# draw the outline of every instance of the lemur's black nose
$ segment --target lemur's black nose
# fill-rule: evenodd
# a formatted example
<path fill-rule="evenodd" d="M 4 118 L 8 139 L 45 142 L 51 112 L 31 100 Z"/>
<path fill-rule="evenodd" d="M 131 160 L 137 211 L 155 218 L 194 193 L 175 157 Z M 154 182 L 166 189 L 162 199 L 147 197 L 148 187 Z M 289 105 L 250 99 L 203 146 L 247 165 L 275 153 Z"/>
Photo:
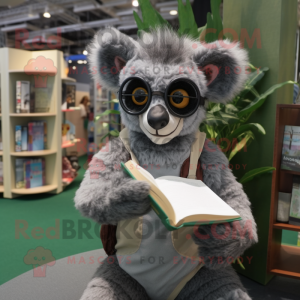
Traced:
<path fill-rule="evenodd" d="M 168 125 L 169 121 L 169 115 L 166 109 L 161 105 L 156 105 L 150 109 L 147 116 L 148 124 L 153 128 L 156 130 L 158 130 L 162 129 Z"/>

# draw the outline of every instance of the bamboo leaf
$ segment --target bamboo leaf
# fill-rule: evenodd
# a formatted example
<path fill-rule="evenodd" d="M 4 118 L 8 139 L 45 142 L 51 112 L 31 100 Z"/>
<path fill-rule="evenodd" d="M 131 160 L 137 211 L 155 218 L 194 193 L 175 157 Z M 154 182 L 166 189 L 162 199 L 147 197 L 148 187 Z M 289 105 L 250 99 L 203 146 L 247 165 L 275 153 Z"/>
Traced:
<path fill-rule="evenodd" d="M 296 82 L 291 81 L 288 81 L 281 83 L 273 86 L 264 93 L 262 94 L 253 101 L 246 107 L 239 112 L 238 115 L 240 118 L 247 114 L 251 113 L 257 109 L 265 102 L 266 98 L 276 90 L 287 84 L 293 84 Z"/>
<path fill-rule="evenodd" d="M 234 148 L 231 152 L 228 159 L 229 161 L 240 151 L 248 144 L 251 139 L 254 139 L 253 133 L 249 131 L 245 134 L 244 138 L 236 144 Z"/>
<path fill-rule="evenodd" d="M 161 16 L 153 7 L 150 1 L 148 0 L 138 0 L 139 4 L 142 14 L 143 22 L 135 11 L 133 12 L 135 20 L 137 24 L 138 28 L 138 34 L 140 35 L 142 30 L 148 32 L 151 28 L 155 28 L 163 26 L 169 26 L 169 23 L 161 17 Z"/>
<path fill-rule="evenodd" d="M 235 130 L 232 134 L 228 136 L 228 138 L 230 141 L 234 138 L 236 138 L 247 131 L 252 131 L 254 129 L 258 131 L 260 133 L 264 135 L 266 134 L 265 130 L 264 129 L 260 124 L 256 123 L 251 123 L 243 125 L 242 125 Z"/>
<path fill-rule="evenodd" d="M 256 177 L 261 175 L 265 173 L 269 173 L 277 169 L 273 167 L 260 167 L 262 168 L 257 168 L 246 173 L 239 181 L 239 182 L 243 184 L 252 180 Z"/>
<path fill-rule="evenodd" d="M 225 104 L 225 112 L 228 113 L 234 113 L 239 111 L 239 110 L 235 105 L 231 104 L 227 104 L 226 106 Z"/>
<path fill-rule="evenodd" d="M 189 0 L 186 1 L 186 5 L 183 4 L 182 0 L 178 0 L 178 16 L 180 25 L 178 30 L 178 34 L 181 36 L 183 35 L 187 35 L 195 39 L 198 39 L 200 35 L 195 19 L 193 11 Z"/>
<path fill-rule="evenodd" d="M 212 0 L 210 1 L 212 13 L 207 13 L 207 24 L 206 26 L 209 31 L 215 31 L 213 32 L 206 33 L 205 37 L 205 41 L 206 43 L 210 43 L 215 41 L 218 40 L 219 35 L 223 28 L 222 20 L 220 14 L 220 8 L 221 0 Z"/>
<path fill-rule="evenodd" d="M 240 121 L 239 117 L 235 114 L 222 112 L 223 111 L 217 111 L 219 112 L 215 112 L 214 115 L 218 115 L 219 116 L 225 121 L 229 124 L 233 124 L 238 122 Z"/>
<path fill-rule="evenodd" d="M 270 69 L 266 67 L 261 69 L 258 70 L 258 69 L 250 74 L 248 79 L 245 85 L 244 89 L 241 93 L 240 96 L 241 98 L 245 97 L 246 94 L 251 90 L 254 85 L 264 77 L 265 73 L 266 72 Z"/>
<path fill-rule="evenodd" d="M 206 115 L 206 118 L 204 122 L 209 125 L 211 126 L 228 125 L 228 122 L 227 122 L 220 117 L 208 112 Z"/>

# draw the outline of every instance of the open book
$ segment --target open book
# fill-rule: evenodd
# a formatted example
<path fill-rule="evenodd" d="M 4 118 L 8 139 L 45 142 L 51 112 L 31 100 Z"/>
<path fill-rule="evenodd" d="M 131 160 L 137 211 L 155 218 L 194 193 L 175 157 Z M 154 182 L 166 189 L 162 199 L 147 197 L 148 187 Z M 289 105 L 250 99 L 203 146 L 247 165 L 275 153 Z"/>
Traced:
<path fill-rule="evenodd" d="M 231 222 L 241 219 L 239 214 L 227 204 L 200 180 L 196 180 L 172 176 L 164 176 L 155 179 L 150 173 L 131 160 L 121 164 L 124 170 L 134 179 L 148 182 L 151 187 L 149 196 L 151 199 L 151 205 L 153 209 L 157 214 L 168 230 L 173 230 L 178 229 L 184 226 L 190 226 L 203 224 L 207 224 Z"/>

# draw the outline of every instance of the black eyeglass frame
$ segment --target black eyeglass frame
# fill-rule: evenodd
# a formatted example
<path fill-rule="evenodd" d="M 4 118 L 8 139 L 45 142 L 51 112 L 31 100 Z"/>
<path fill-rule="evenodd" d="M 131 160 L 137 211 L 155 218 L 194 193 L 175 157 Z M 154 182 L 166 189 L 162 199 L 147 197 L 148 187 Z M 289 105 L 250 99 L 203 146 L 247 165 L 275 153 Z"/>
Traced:
<path fill-rule="evenodd" d="M 178 78 L 171 81 L 168 85 L 164 93 L 159 91 L 152 91 L 150 86 L 148 82 L 141 78 L 136 76 L 131 76 L 122 83 L 118 92 L 119 96 L 119 102 L 124 111 L 132 115 L 139 115 L 145 112 L 148 108 L 150 104 L 153 95 L 159 95 L 163 97 L 169 112 L 173 115 L 181 118 L 185 118 L 190 116 L 196 112 L 199 106 L 204 106 L 206 98 L 202 97 L 199 90 L 198 86 L 191 80 L 187 78 Z M 194 109 L 189 112 L 189 113 L 184 115 L 176 113 L 173 109 L 168 100 L 171 95 L 169 95 L 169 91 L 172 86 L 177 82 L 182 82 L 182 81 L 186 82 L 192 86 L 196 93 L 196 97 L 188 97 L 189 98 L 197 99 L 197 103 Z M 123 101 L 122 96 L 129 96 L 133 94 L 122 94 L 123 89 L 127 82 L 136 79 L 142 81 L 147 88 L 147 93 L 148 91 L 147 97 L 149 97 L 147 102 L 145 106 L 138 112 L 134 112 L 127 108 Z M 186 97 L 188 96 L 184 96 L 182 97 Z"/>

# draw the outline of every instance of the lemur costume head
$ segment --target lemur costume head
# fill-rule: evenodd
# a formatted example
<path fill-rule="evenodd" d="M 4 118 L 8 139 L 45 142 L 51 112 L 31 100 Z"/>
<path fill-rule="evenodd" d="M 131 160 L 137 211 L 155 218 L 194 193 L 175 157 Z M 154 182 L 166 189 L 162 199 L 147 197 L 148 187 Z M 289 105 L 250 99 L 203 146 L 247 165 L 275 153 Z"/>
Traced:
<path fill-rule="evenodd" d="M 142 32 L 136 41 L 113 28 L 107 28 L 96 35 L 90 49 L 90 67 L 97 80 L 110 89 L 118 93 L 121 109 L 122 122 L 131 131 L 143 133 L 154 143 L 160 145 L 168 143 L 177 136 L 184 136 L 195 132 L 205 117 L 205 100 L 224 103 L 232 99 L 241 89 L 247 77 L 245 70 L 248 62 L 247 52 L 239 48 L 239 43 L 232 43 L 228 40 L 220 41 L 210 44 L 202 43 L 187 36 L 180 36 L 174 31 L 167 27 L 158 27 L 147 32 Z"/>

